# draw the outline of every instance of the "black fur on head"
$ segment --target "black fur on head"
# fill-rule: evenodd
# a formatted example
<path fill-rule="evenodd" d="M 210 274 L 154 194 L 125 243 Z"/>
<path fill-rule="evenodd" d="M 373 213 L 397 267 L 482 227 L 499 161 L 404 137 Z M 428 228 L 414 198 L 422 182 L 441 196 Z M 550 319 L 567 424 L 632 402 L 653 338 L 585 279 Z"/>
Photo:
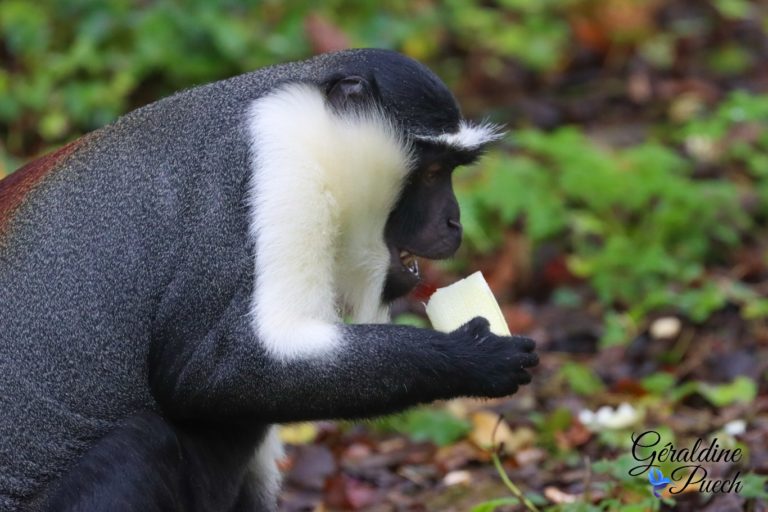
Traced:
<path fill-rule="evenodd" d="M 345 51 L 326 56 L 331 62 L 323 66 L 334 70 L 319 80 L 333 107 L 342 110 L 351 105 L 360 105 L 364 102 L 374 101 L 391 120 L 395 122 L 407 137 L 437 136 L 444 133 L 454 133 L 459 127 L 461 114 L 455 98 L 443 82 L 430 70 L 419 62 L 395 52 L 384 50 L 367 49 Z"/>

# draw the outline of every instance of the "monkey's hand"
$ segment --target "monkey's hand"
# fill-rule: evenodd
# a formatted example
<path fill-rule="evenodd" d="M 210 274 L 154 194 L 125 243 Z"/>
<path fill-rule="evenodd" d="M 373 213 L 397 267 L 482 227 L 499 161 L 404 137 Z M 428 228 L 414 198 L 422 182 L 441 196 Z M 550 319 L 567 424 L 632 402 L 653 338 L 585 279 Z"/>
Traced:
<path fill-rule="evenodd" d="M 459 394 L 477 397 L 499 397 L 514 394 L 520 386 L 531 382 L 531 376 L 526 369 L 538 365 L 538 356 L 534 353 L 535 341 L 521 336 L 501 336 L 491 333 L 488 320 L 482 317 L 476 317 L 450 333 L 451 345 L 449 350 L 452 363 L 459 366 L 456 376 Z"/>

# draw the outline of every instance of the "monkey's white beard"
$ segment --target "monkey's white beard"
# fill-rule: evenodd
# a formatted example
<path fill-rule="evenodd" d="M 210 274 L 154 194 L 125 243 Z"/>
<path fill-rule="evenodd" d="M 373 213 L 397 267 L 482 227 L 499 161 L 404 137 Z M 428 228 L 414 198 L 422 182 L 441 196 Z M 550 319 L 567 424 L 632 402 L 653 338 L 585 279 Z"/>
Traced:
<path fill-rule="evenodd" d="M 411 165 L 410 149 L 385 117 L 375 111 L 351 117 L 341 117 L 330 110 L 320 90 L 305 84 L 291 84 L 253 102 L 248 129 L 252 140 L 253 170 L 250 186 L 250 230 L 255 249 L 255 283 L 250 317 L 257 336 L 274 358 L 284 360 L 332 353 L 341 342 L 338 325 L 345 311 L 355 323 L 379 323 L 388 321 L 388 311 L 380 302 L 389 263 L 389 254 L 384 239 L 384 226 L 400 192 Z"/>

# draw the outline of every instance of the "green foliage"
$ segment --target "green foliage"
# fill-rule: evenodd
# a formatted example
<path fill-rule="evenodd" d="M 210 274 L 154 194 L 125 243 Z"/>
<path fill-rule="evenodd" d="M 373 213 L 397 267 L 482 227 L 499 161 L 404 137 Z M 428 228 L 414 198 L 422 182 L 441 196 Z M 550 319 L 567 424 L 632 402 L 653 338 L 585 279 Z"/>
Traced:
<path fill-rule="evenodd" d="M 505 498 L 501 498 L 488 501 L 482 503 L 475 506 L 471 509 L 471 512 L 493 512 L 500 507 L 507 506 L 519 505 L 520 501 L 516 498 L 512 497 Z"/>
<path fill-rule="evenodd" d="M 731 43 L 727 43 L 711 53 L 709 60 L 709 67 L 715 72 L 721 75 L 735 75 L 743 72 L 750 67 L 753 63 L 754 58 L 750 51 L 743 46 Z"/>
<path fill-rule="evenodd" d="M 749 0 L 714 0 L 713 4 L 723 16 L 731 18 L 746 18 L 750 13 L 751 8 Z"/>
<path fill-rule="evenodd" d="M 559 449 L 557 442 L 557 434 L 566 430 L 571 425 L 573 418 L 571 411 L 564 407 L 560 407 L 545 415 L 533 414 L 530 419 L 536 424 L 536 428 L 539 434 L 539 444 L 555 454 Z"/>
<path fill-rule="evenodd" d="M 610 310 L 605 313 L 603 320 L 603 332 L 600 339 L 600 343 L 601 347 L 605 348 L 624 344 L 627 340 L 631 339 L 636 330 L 636 325 L 630 315 Z"/>
<path fill-rule="evenodd" d="M 697 119 L 687 124 L 680 133 L 679 139 L 695 157 L 708 159 L 712 163 L 742 169 L 748 174 L 756 191 L 759 202 L 758 213 L 764 216 L 768 215 L 768 95 L 756 95 L 741 91 L 735 91 L 728 96 L 711 115 Z"/>
<path fill-rule="evenodd" d="M 379 419 L 375 423 L 377 427 L 386 431 L 393 431 L 405 434 L 415 441 L 430 441 L 440 446 L 448 445 L 466 436 L 471 429 L 471 425 L 468 421 L 457 418 L 446 410 L 427 408 L 418 408 L 399 414 Z"/>
<path fill-rule="evenodd" d="M 694 393 L 698 393 L 715 406 L 720 407 L 731 405 L 738 402 L 749 403 L 753 401 L 757 395 L 757 384 L 753 379 L 743 376 L 738 376 L 731 383 L 716 385 L 705 382 L 697 381 L 689 381 L 674 388 L 670 391 L 668 396 L 671 401 L 679 401 Z"/>
<path fill-rule="evenodd" d="M 636 503 L 624 503 L 619 499 L 612 499 L 602 500 L 596 504 L 577 502 L 562 505 L 555 508 L 558 512 L 601 512 L 605 511 L 614 512 L 646 512 L 659 510 L 659 500 L 653 497 L 650 497 Z"/>
<path fill-rule="evenodd" d="M 483 166 L 483 173 L 469 178 L 473 186 L 461 189 L 461 204 L 467 206 L 467 236 L 478 248 L 487 248 L 497 242 L 491 234 L 520 219 L 525 219 L 527 232 L 534 242 L 557 238 L 568 238 L 573 252 L 568 264 L 573 272 L 589 280 L 604 305 L 620 304 L 632 308 L 635 318 L 662 306 L 678 306 L 695 320 L 702 320 L 725 303 L 727 296 L 716 284 L 700 282 L 705 264 L 718 255 L 721 248 L 734 246 L 751 222 L 739 205 L 738 189 L 733 183 L 696 180 L 691 178 L 691 164 L 674 150 L 658 142 L 647 142 L 626 149 L 608 150 L 597 145 L 575 128 L 562 128 L 550 134 L 528 129 L 514 134 L 519 153 L 511 158 L 498 154 L 488 156 Z"/>
<path fill-rule="evenodd" d="M 627 504 L 618 499 L 606 499 L 601 503 L 605 510 L 635 510 L 631 507 L 641 507 L 640 510 L 659 510 L 661 501 L 650 494 L 647 479 L 630 475 L 629 471 L 639 464 L 630 453 L 625 453 L 611 460 L 600 460 L 593 463 L 592 467 L 593 473 L 609 475 L 613 480 L 607 483 L 606 490 L 610 493 L 618 489 L 625 491 L 630 491 L 639 496 L 649 496 L 640 502 Z"/>
<path fill-rule="evenodd" d="M 0 4 L 0 30 L 11 57 L 11 65 L 0 73 L 0 123 L 9 123 L 13 129 L 33 123 L 44 140 L 51 141 L 59 140 L 73 132 L 92 130 L 114 119 L 132 106 L 132 95 L 148 96 L 153 99 L 190 85 L 237 73 L 284 58 L 295 58 L 305 54 L 308 48 L 301 38 L 289 38 L 301 30 L 302 17 L 297 16 L 275 17 L 275 24 L 268 18 L 258 3 L 227 2 L 219 3 L 157 1 L 136 10 L 128 0 L 113 0 L 101 2 L 83 0 L 70 2 L 9 0 Z M 11 147 L 21 142 L 10 139 Z M 155 90 L 147 90 L 150 81 Z"/>
<path fill-rule="evenodd" d="M 479 1 L 451 0 L 447 2 L 446 21 L 461 43 L 467 47 L 475 50 L 484 48 L 501 57 L 513 57 L 535 70 L 547 70 L 558 66 L 570 40 L 570 29 L 566 17 L 562 15 L 563 8 L 576 2 L 572 0 L 541 0 L 534 2 L 523 0 L 502 0 L 499 4 L 499 8 L 492 8 Z M 478 38 L 476 34 L 483 34 L 483 38 Z"/>
<path fill-rule="evenodd" d="M 647 391 L 655 395 L 664 395 L 676 385 L 676 379 L 672 374 L 668 373 L 658 372 L 643 378 L 641 382 L 642 387 Z"/>
<path fill-rule="evenodd" d="M 748 474 L 743 476 L 743 487 L 740 493 L 741 497 L 748 499 L 752 498 L 764 500 L 768 500 L 768 476 L 764 476 L 753 474 Z"/>
<path fill-rule="evenodd" d="M 698 392 L 714 405 L 717 407 L 727 406 L 737 402 L 750 403 L 757 397 L 757 384 L 751 379 L 747 377 L 741 376 L 736 378 L 730 384 L 714 385 L 703 382 L 699 383 Z"/>
<path fill-rule="evenodd" d="M 320 5 L 304 0 L 285 3 L 272 0 L 226 0 L 222 2 L 159 0 L 142 4 L 140 9 L 128 0 L 79 0 L 63 2 L 52 0 L 7 0 L 0 3 L 0 40 L 9 54 L 0 73 L 0 133 L 11 152 L 21 155 L 32 138 L 39 137 L 43 144 L 51 144 L 107 124 L 126 111 L 189 86 L 220 79 L 270 64 L 307 57 L 312 53 L 306 23 L 311 16 L 319 15 L 342 30 L 353 46 L 402 47 L 417 58 L 427 58 L 436 48 L 435 32 L 441 25 L 436 8 L 416 9 L 405 1 L 391 2 L 384 11 L 378 2 L 338 0 Z"/>
<path fill-rule="evenodd" d="M 736 90 L 712 112 L 675 129 L 669 139 L 650 140 L 624 149 L 606 149 L 572 126 L 550 132 L 523 130 L 513 133 L 517 154 L 492 153 L 483 161 L 482 168 L 460 178 L 459 199 L 463 209 L 467 239 L 478 251 L 487 251 L 496 246 L 505 227 L 524 220 L 527 235 L 536 243 L 555 239 L 568 241 L 570 255 L 568 262 L 571 272 L 588 280 L 607 309 L 602 343 L 605 347 L 628 340 L 635 332 L 639 322 L 649 311 L 673 307 L 699 323 L 730 301 L 740 305 L 745 318 L 759 318 L 768 314 L 768 301 L 738 282 L 707 280 L 704 270 L 709 265 L 724 259 L 754 225 L 754 216 L 747 215 L 742 206 L 743 181 L 697 179 L 692 170 L 703 157 L 710 163 L 744 169 L 756 193 L 758 216 L 768 216 L 768 95 L 754 95 Z M 682 155 L 675 145 L 681 144 L 687 149 Z"/>
<path fill-rule="evenodd" d="M 41 138 L 43 144 L 51 144 L 104 125 L 126 111 L 189 86 L 219 79 L 277 62 L 307 57 L 313 48 L 306 22 L 317 15 L 341 31 L 352 46 L 399 48 L 422 61 L 435 55 L 448 32 L 458 44 L 478 48 L 477 31 L 488 35 L 482 42 L 501 57 L 514 57 L 537 70 L 555 67 L 568 43 L 569 25 L 560 12 L 573 0 L 551 0 L 533 3 L 507 0 L 493 10 L 478 0 L 415 5 L 402 0 L 387 3 L 386 9 L 374 1 L 336 0 L 319 4 L 303 0 L 286 3 L 271 0 L 227 0 L 222 2 L 157 0 L 137 8 L 128 0 L 77 0 L 72 2 L 8 0 L 0 3 L 0 39 L 8 53 L 7 65 L 0 71 L 0 132 L 13 153 L 22 154 L 32 136 Z M 439 70 L 448 80 L 458 72 L 455 65 Z"/>
<path fill-rule="evenodd" d="M 566 362 L 561 367 L 559 371 L 559 376 L 564 379 L 568 387 L 576 393 L 583 396 L 590 396 L 605 391 L 605 386 L 600 378 L 595 374 L 594 370 L 584 365 L 574 362 Z"/>

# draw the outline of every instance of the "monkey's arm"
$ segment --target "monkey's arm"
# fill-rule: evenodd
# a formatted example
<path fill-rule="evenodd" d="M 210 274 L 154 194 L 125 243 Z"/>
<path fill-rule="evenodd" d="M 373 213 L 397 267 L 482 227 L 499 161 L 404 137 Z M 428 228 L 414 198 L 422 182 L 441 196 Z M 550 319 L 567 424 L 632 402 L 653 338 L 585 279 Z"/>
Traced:
<path fill-rule="evenodd" d="M 449 334 L 405 326 L 383 325 L 341 325 L 342 341 L 337 347 L 328 353 L 282 361 L 272 358 L 255 337 L 247 320 L 248 296 L 242 293 L 235 297 L 217 326 L 197 343 L 169 343 L 159 340 L 150 357 L 150 377 L 157 398 L 168 414 L 181 419 L 248 417 L 271 423 L 336 418 L 351 418 L 385 414 L 421 403 L 460 396 L 502 396 L 514 393 L 520 385 L 531 381 L 526 369 L 537 363 L 532 341 L 524 338 L 499 337 L 490 333 L 486 320 L 478 318 Z"/>

